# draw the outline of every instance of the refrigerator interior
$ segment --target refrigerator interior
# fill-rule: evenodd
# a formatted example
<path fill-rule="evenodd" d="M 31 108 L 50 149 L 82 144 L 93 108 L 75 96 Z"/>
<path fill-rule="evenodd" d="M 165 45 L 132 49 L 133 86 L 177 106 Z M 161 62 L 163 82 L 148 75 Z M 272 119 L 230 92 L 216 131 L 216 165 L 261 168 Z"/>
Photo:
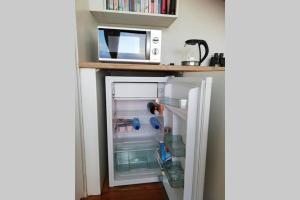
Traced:
<path fill-rule="evenodd" d="M 150 124 L 149 119 L 153 116 L 147 109 L 147 103 L 155 99 L 141 100 L 138 98 L 126 99 L 119 98 L 117 99 L 113 99 L 112 107 L 113 113 L 113 141 L 115 180 L 119 180 L 138 179 L 150 177 L 157 177 L 162 173 L 156 160 L 156 153 L 159 142 L 163 137 L 163 126 L 155 130 Z M 117 119 L 132 119 L 134 118 L 138 118 L 140 122 L 140 128 L 136 131 L 132 126 L 128 131 L 128 126 L 121 126 Z M 162 123 L 163 118 L 159 116 L 161 123 Z"/>

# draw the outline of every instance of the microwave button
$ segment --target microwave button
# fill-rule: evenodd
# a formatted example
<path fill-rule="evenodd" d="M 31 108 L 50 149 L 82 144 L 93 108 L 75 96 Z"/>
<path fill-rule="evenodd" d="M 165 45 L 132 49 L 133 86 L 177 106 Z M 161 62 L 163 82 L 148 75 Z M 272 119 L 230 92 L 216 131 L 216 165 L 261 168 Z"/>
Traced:
<path fill-rule="evenodd" d="M 159 38 L 158 37 L 154 37 L 152 40 L 154 44 L 157 44 L 159 42 Z"/>
<path fill-rule="evenodd" d="M 156 55 L 160 52 L 159 51 L 157 48 L 154 48 L 152 51 L 153 54 Z"/>

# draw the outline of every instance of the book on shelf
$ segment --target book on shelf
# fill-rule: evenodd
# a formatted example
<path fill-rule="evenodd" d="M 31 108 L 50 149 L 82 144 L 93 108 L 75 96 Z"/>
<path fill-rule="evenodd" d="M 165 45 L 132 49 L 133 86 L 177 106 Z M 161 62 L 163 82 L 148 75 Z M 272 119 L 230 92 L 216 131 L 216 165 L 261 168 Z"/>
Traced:
<path fill-rule="evenodd" d="M 136 7 L 135 11 L 137 12 L 141 12 L 141 0 L 136 0 Z"/>
<path fill-rule="evenodd" d="M 153 13 L 157 13 L 157 0 L 154 0 L 154 9 Z"/>
<path fill-rule="evenodd" d="M 169 14 L 170 6 L 170 0 L 166 0 L 166 14 Z"/>
<path fill-rule="evenodd" d="M 118 0 L 118 10 L 121 11 L 123 10 L 123 0 Z"/>
<path fill-rule="evenodd" d="M 107 10 L 114 10 L 114 4 L 113 0 L 106 0 L 106 6 Z"/>
<path fill-rule="evenodd" d="M 149 4 L 150 12 L 148 13 L 154 13 L 154 1 L 156 0 L 149 0 L 150 6 Z"/>
<path fill-rule="evenodd" d="M 134 12 L 135 10 L 135 0 L 129 0 L 129 11 L 130 11 Z"/>
<path fill-rule="evenodd" d="M 175 12 L 176 8 L 176 0 L 170 0 L 169 14 L 174 15 L 175 15 L 175 14 L 176 10 Z"/>
<path fill-rule="evenodd" d="M 162 0 L 158 0 L 158 14 L 161 14 L 161 8 Z"/>
<path fill-rule="evenodd" d="M 161 14 L 167 14 L 167 0 L 161 0 Z"/>
<path fill-rule="evenodd" d="M 126 11 L 130 11 L 129 8 L 129 0 L 124 0 L 124 6 L 123 10 Z"/>
<path fill-rule="evenodd" d="M 144 13 L 149 13 L 149 1 L 147 0 L 143 0 L 144 2 Z"/>
<path fill-rule="evenodd" d="M 114 10 L 118 10 L 118 0 L 113 0 L 113 4 Z"/>
<path fill-rule="evenodd" d="M 141 6 L 140 4 L 141 10 L 140 12 L 144 13 L 145 6 L 144 2 L 146 1 L 142 0 L 141 1 Z"/>
<path fill-rule="evenodd" d="M 176 13 L 176 0 L 106 0 L 106 8 L 107 10 L 126 11 L 134 12 L 149 13 L 162 14 L 166 14 L 175 15 Z"/>

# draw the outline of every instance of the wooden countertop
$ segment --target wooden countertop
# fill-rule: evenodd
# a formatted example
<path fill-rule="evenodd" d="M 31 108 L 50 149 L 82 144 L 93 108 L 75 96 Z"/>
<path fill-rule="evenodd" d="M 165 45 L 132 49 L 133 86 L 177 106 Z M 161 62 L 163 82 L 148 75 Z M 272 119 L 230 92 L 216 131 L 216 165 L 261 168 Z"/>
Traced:
<path fill-rule="evenodd" d="M 185 72 L 206 72 L 221 71 L 225 71 L 225 67 L 218 67 L 198 66 L 189 66 L 169 65 L 163 65 L 143 64 L 138 64 L 134 63 L 132 64 L 116 63 L 112 63 L 92 62 L 81 62 L 79 65 L 80 68 L 94 68 L 98 69 L 121 70 L 128 70 L 149 71 L 164 71 Z"/>

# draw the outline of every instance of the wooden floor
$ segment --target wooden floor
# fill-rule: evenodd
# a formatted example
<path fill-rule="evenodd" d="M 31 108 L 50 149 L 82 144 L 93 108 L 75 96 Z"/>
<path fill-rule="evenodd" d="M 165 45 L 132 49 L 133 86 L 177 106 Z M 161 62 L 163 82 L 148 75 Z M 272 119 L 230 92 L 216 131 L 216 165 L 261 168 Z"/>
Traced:
<path fill-rule="evenodd" d="M 116 187 L 112 187 L 112 188 L 108 187 L 108 183 L 107 179 L 106 179 L 103 190 L 102 195 L 96 196 L 90 196 L 86 198 L 81 199 L 84 200 L 168 200 L 167 196 L 164 189 L 162 185 L 162 183 L 154 183 L 142 184 L 123 186 Z"/>

